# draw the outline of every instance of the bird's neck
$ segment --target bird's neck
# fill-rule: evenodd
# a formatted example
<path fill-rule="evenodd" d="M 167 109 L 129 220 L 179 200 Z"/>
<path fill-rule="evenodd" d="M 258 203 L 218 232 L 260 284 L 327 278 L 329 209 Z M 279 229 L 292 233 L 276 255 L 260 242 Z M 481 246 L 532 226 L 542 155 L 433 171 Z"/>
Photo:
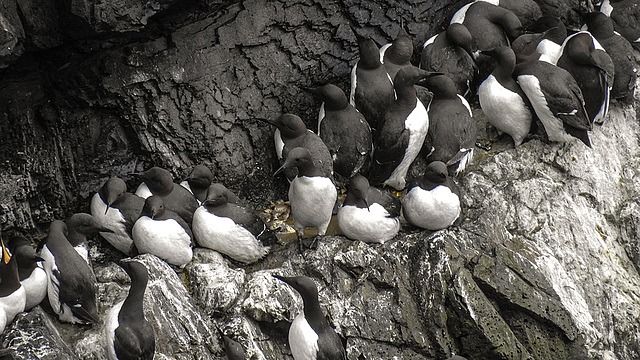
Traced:
<path fill-rule="evenodd" d="M 144 291 L 134 291 L 130 290 L 128 296 L 124 301 L 121 310 L 126 311 L 127 316 L 129 319 L 133 318 L 134 320 L 139 321 L 144 319 L 143 306 Z M 140 288 L 146 289 L 147 282 L 139 282 L 132 279 L 131 289 L 136 289 Z"/>
<path fill-rule="evenodd" d="M 396 88 L 397 102 L 401 103 L 415 106 L 417 102 L 417 93 L 414 85 L 409 86 L 402 86 Z"/>
<path fill-rule="evenodd" d="M 305 318 L 309 324 L 314 330 L 317 334 L 318 333 L 328 326 L 327 322 L 320 307 L 318 299 L 309 297 L 310 298 L 303 298 L 304 306 L 304 312 Z"/>

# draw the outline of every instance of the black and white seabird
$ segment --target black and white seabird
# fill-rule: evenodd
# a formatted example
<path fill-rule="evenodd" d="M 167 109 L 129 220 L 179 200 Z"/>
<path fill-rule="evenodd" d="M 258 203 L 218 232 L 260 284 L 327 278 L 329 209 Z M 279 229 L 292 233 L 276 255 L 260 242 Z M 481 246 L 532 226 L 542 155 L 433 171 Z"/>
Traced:
<path fill-rule="evenodd" d="M 306 276 L 287 277 L 276 275 L 273 276 L 294 288 L 301 296 L 303 301 L 304 307 L 303 311 L 296 316 L 290 327 L 288 337 L 290 349 L 295 360 L 346 360 L 346 351 L 340 338 L 332 327 L 328 323 L 320 307 L 317 287 L 314 281 Z"/>
<path fill-rule="evenodd" d="M 0 263 L 0 333 L 4 330 L 6 326 L 12 322 L 17 314 L 25 310 L 26 300 L 26 291 L 20 282 L 18 268 L 17 259 L 10 254 L 9 250 L 5 247 L 4 240 L 1 241 L 2 251 L 2 257 Z"/>
<path fill-rule="evenodd" d="M 227 190 L 228 201 L 232 203 L 241 205 L 243 201 L 221 183 L 213 183 L 214 176 L 212 171 L 207 167 L 203 165 L 197 165 L 192 170 L 188 177 L 179 184 L 184 187 L 192 193 L 197 199 L 199 204 L 206 199 L 207 193 L 211 184 L 216 184 Z"/>
<path fill-rule="evenodd" d="M 611 58 L 614 65 L 614 80 L 610 96 L 615 99 L 625 98 L 633 94 L 633 92 L 638 74 L 637 64 L 635 60 L 633 48 L 629 41 L 614 31 L 613 21 L 602 12 L 592 12 L 585 15 L 586 23 L 589 31 L 597 40 Z"/>
<path fill-rule="evenodd" d="M 189 224 L 191 225 L 193 214 L 199 205 L 194 195 L 182 186 L 173 182 L 173 177 L 169 171 L 165 169 L 155 166 L 141 173 L 135 173 L 147 186 L 151 194 L 158 196 L 163 198 L 166 209 L 176 213 Z M 136 194 L 142 197 L 149 197 L 140 195 L 137 189 Z"/>
<path fill-rule="evenodd" d="M 602 124 L 608 111 L 611 89 L 613 85 L 614 65 L 610 57 L 596 39 L 587 31 L 581 31 L 567 37 L 562 45 L 560 57 L 556 65 L 568 71 L 576 81 L 582 92 L 589 120 L 593 123 Z"/>
<path fill-rule="evenodd" d="M 567 142 L 579 140 L 591 148 L 588 132 L 593 128 L 588 116 L 584 104 L 584 99 L 580 88 L 571 74 L 562 68 L 545 61 L 533 60 L 516 65 L 513 75 L 523 91 L 527 95 L 537 116 L 543 124 L 550 141 Z"/>
<path fill-rule="evenodd" d="M 101 226 L 111 230 L 111 232 L 101 232 L 100 235 L 105 239 L 114 247 L 126 255 L 132 255 L 133 240 L 131 236 L 131 232 L 133 225 L 138 218 L 144 206 L 144 198 L 127 191 L 126 183 L 120 178 L 114 177 L 107 180 L 92 198 L 90 206 L 92 216 L 99 222 Z"/>
<path fill-rule="evenodd" d="M 350 104 L 362 113 L 369 124 L 373 132 L 377 130 L 388 107 L 392 103 L 395 98 L 395 91 L 393 87 L 393 83 L 380 59 L 379 49 L 373 40 L 369 38 L 358 37 L 359 55 L 359 59 L 352 69 L 351 76 Z"/>
<path fill-rule="evenodd" d="M 420 67 L 425 70 L 432 71 L 441 72 L 449 76 L 455 82 L 458 93 L 464 96 L 472 92 L 472 82 L 478 73 L 478 67 L 474 59 L 478 54 L 473 38 L 466 26 L 460 23 L 451 23 L 445 31 L 433 36 L 424 43 L 421 55 Z"/>
<path fill-rule="evenodd" d="M 337 215 L 339 227 L 344 235 L 351 239 L 372 243 L 383 243 L 393 238 L 399 232 L 400 226 L 399 216 L 401 207 L 399 199 L 387 192 L 371 187 L 367 179 L 359 173 L 351 178 L 345 201 Z"/>
<path fill-rule="evenodd" d="M 228 201 L 228 190 L 224 187 L 212 184 L 209 189 L 206 199 L 194 214 L 193 231 L 196 241 L 200 246 L 212 249 L 228 256 L 237 261 L 245 263 L 253 263 L 264 257 L 269 252 L 269 247 L 264 247 L 257 237 L 265 231 L 265 225 L 253 211 Z"/>
<path fill-rule="evenodd" d="M 600 11 L 610 17 L 613 21 L 615 31 L 619 33 L 629 41 L 636 49 L 640 50 L 640 23 L 638 20 L 640 17 L 640 7 L 637 0 L 603 0 L 600 7 Z"/>
<path fill-rule="evenodd" d="M 105 334 L 107 349 L 108 360 L 126 360 L 130 359 L 149 360 L 153 359 L 155 351 L 155 335 L 153 327 L 145 318 L 143 310 L 144 296 L 148 280 L 148 271 L 142 263 L 129 259 L 119 261 L 120 266 L 125 270 L 131 279 L 131 284 L 126 298 L 113 306 L 109 312 L 105 321 Z"/>
<path fill-rule="evenodd" d="M 473 158 L 474 150 L 477 134 L 477 122 L 473 117 L 470 105 L 464 97 L 456 92 L 455 83 L 445 74 L 427 78 L 423 83 L 427 88 L 433 92 L 433 98 L 427 110 L 430 123 L 427 135 L 424 142 L 426 149 L 428 162 L 441 161 L 451 168 L 455 170 L 456 175 L 462 173 Z"/>
<path fill-rule="evenodd" d="M 457 188 L 448 175 L 447 166 L 442 162 L 436 161 L 429 164 L 426 169 L 423 178 L 418 181 L 416 186 L 412 187 L 402 200 L 403 215 L 408 222 L 415 226 L 430 230 L 439 230 L 451 226 L 458 218 L 461 212 L 460 199 Z"/>
<path fill-rule="evenodd" d="M 510 135 L 516 147 L 521 144 L 530 131 L 533 117 L 533 109 L 527 97 L 512 76 L 516 62 L 516 57 L 512 49 L 506 46 L 501 46 L 492 51 L 483 52 L 495 58 L 497 62 L 496 68 L 479 87 L 478 92 L 479 102 L 482 109 L 489 122 L 499 130 Z"/>
<path fill-rule="evenodd" d="M 334 172 L 348 179 L 358 172 L 368 173 L 371 159 L 372 146 L 372 136 L 371 129 L 364 116 L 349 103 L 343 90 L 331 83 L 320 87 L 308 89 L 322 100 L 318 118 L 318 134 L 332 155 Z"/>
<path fill-rule="evenodd" d="M 417 97 L 415 84 L 419 81 L 430 76 L 441 74 L 419 69 L 412 66 L 402 68 L 398 73 L 394 81 L 394 87 L 396 91 L 397 97 L 386 112 L 381 126 L 374 139 L 374 153 L 369 178 L 370 183 L 374 185 L 387 185 L 401 191 L 406 185 L 406 175 L 411 164 L 418 155 L 421 149 L 429 127 L 429 121 L 427 109 Z"/>
<path fill-rule="evenodd" d="M 299 245 L 301 252 L 303 250 L 302 237 L 307 227 L 316 227 L 319 237 L 325 234 L 330 222 L 337 197 L 337 191 L 331 179 L 325 176 L 314 164 L 311 155 L 307 149 L 298 147 L 291 150 L 287 155 L 285 162 L 275 173 L 274 176 L 287 168 L 294 167 L 298 168 L 298 175 L 290 182 L 288 194 L 291 208 L 291 213 L 294 219 L 294 227 L 299 241 Z"/>
<path fill-rule="evenodd" d="M 412 65 L 410 61 L 413 54 L 413 44 L 411 39 L 402 25 L 401 24 L 397 35 L 393 42 L 385 45 L 380 48 L 380 61 L 384 66 L 391 80 L 393 80 L 400 69 Z"/>
<path fill-rule="evenodd" d="M 44 262 L 43 266 L 49 279 L 47 290 L 48 297 L 51 307 L 61 321 L 73 323 L 102 323 L 97 313 L 96 300 L 96 286 L 95 277 L 92 270 L 87 263 L 76 251 L 66 237 L 68 232 L 67 227 L 61 220 L 54 220 L 50 225 L 48 234 L 40 255 Z"/>
<path fill-rule="evenodd" d="M 191 261 L 193 254 L 191 245 L 193 237 L 190 227 L 178 214 L 164 207 L 164 198 L 153 195 L 145 200 L 145 204 L 140 216 L 133 226 L 132 233 L 133 241 L 139 253 L 147 253 L 152 254 L 164 260 L 168 263 L 182 268 Z"/>
<path fill-rule="evenodd" d="M 326 177 L 333 177 L 333 161 L 329 150 L 320 137 L 308 129 L 300 117 L 293 114 L 284 114 L 274 120 L 261 119 L 277 127 L 277 131 L 274 135 L 278 158 L 283 162 L 290 150 L 297 147 L 302 147 L 307 149 L 310 153 L 313 159 L 314 164 Z M 290 181 L 296 176 L 296 169 L 291 169 L 284 173 Z M 277 136 L 279 132 L 281 144 L 279 146 Z M 278 154 L 278 149 L 281 149 L 280 154 Z"/>
<path fill-rule="evenodd" d="M 17 262 L 20 281 L 25 290 L 26 296 L 25 310 L 26 312 L 42 302 L 47 294 L 47 288 L 48 278 L 46 273 L 42 266 L 43 259 L 36 255 L 35 249 L 27 239 L 21 236 L 12 236 L 10 243 L 10 247 Z"/>
<path fill-rule="evenodd" d="M 91 268 L 92 266 L 91 259 L 89 255 L 89 251 L 87 237 L 98 233 L 99 232 L 105 233 L 111 231 L 110 229 L 102 226 L 99 223 L 91 214 L 85 213 L 74 213 L 66 222 L 68 232 L 67 235 L 67 239 L 78 253 L 87 263 Z"/>

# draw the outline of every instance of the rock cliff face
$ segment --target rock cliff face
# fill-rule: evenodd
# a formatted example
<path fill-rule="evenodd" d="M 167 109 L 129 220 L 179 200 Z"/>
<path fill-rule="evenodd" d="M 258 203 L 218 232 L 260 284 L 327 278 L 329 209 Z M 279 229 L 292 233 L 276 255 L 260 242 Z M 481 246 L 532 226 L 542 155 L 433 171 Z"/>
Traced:
<path fill-rule="evenodd" d="M 532 140 L 515 149 L 505 137 L 497 137 L 476 109 L 482 142 L 492 144 L 489 151 L 478 148 L 473 166 L 459 178 L 465 219 L 457 226 L 438 232 L 420 231 L 406 224 L 398 237 L 378 247 L 336 236 L 322 237 L 317 249 L 299 255 L 296 244 L 282 240 L 272 245 L 272 253 L 256 264 L 244 267 L 213 251 L 196 248 L 193 261 L 180 272 L 150 254 L 137 257 L 149 268 L 150 278 L 145 297 L 145 315 L 156 331 L 156 359 L 224 359 L 219 330 L 244 345 L 249 359 L 292 359 L 286 331 L 303 304 L 298 294 L 270 274 L 311 276 L 318 285 L 321 305 L 345 343 L 349 359 L 444 359 L 455 353 L 473 359 L 640 359 L 640 129 L 637 94 L 633 104 L 613 103 L 606 124 L 593 130 L 591 150 L 580 143 L 561 145 Z M 3 230 L 35 234 L 51 220 L 88 207 L 88 198 L 107 176 L 124 175 L 152 164 L 168 167 L 177 176 L 184 175 L 194 163 L 204 162 L 215 170 L 218 179 L 261 208 L 284 194 L 285 184 L 271 177 L 275 165 L 270 130 L 250 120 L 254 117 L 272 117 L 283 111 L 297 112 L 312 126 L 318 105 L 297 86 L 334 81 L 344 87 L 356 50 L 354 30 L 383 44 L 395 35 L 401 17 L 418 44 L 433 34 L 458 6 L 439 1 L 422 4 L 342 1 L 329 5 L 321 1 L 268 2 L 254 1 L 217 3 L 188 1 L 178 4 L 164 1 L 108 7 L 106 3 L 70 1 L 41 6 L 22 0 L 2 5 L 5 37 L 17 51 L 1 56 L 5 69 L 0 87 L 0 194 L 0 221 Z M 106 359 L 103 329 L 63 324 L 38 307 L 19 316 L 0 336 L 1 346 L 13 349 L 13 359 Z M 99 290 L 99 313 L 104 316 L 112 305 L 125 298 L 129 284 L 126 273 L 111 261 L 120 255 L 97 237 L 91 243 Z M 38 23 L 33 17 L 49 10 L 48 22 Z M 571 1 L 557 6 L 571 10 Z"/>

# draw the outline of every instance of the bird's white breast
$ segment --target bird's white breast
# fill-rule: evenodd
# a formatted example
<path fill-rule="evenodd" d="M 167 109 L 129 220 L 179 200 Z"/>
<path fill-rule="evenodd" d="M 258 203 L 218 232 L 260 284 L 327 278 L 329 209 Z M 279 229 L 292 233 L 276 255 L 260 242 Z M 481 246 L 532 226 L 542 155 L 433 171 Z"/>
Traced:
<path fill-rule="evenodd" d="M 491 75 L 479 86 L 478 93 L 480 106 L 490 122 L 499 130 L 508 134 L 513 138 L 516 146 L 520 145 L 529 131 L 532 119 L 532 115 L 529 109 L 527 109 L 523 100 L 518 94 L 504 87 L 497 81 L 493 75 Z"/>
<path fill-rule="evenodd" d="M 143 183 L 140 184 L 136 190 L 135 194 L 145 199 L 153 195 L 149 188 L 148 188 L 147 184 L 143 182 Z"/>
<path fill-rule="evenodd" d="M 318 336 L 308 323 L 304 316 L 304 312 L 300 312 L 296 317 L 292 323 L 289 332 L 288 338 L 292 354 L 295 360 L 316 360 L 319 348 L 318 343 Z"/>
<path fill-rule="evenodd" d="M 429 123 L 428 111 L 424 106 L 420 100 L 417 100 L 416 106 L 408 116 L 404 124 L 405 128 L 410 132 L 409 142 L 402 160 L 400 164 L 395 168 L 391 175 L 383 184 L 391 186 L 398 190 L 402 190 L 406 185 L 406 175 L 410 166 L 417 156 L 421 149 L 428 131 Z"/>
<path fill-rule="evenodd" d="M 268 252 L 269 248 L 262 245 L 251 232 L 236 223 L 231 218 L 217 216 L 207 211 L 205 207 L 201 206 L 194 212 L 193 223 L 193 230 L 196 240 L 200 246 L 212 249 L 231 257 L 232 259 L 246 263 L 252 263 L 264 257 Z"/>
<path fill-rule="evenodd" d="M 188 234 L 180 224 L 173 219 L 161 220 L 153 220 L 147 216 L 142 216 L 135 223 L 132 231 L 133 239 L 137 248 L 140 253 L 149 253 L 159 257 L 171 264 L 182 267 L 186 265 L 192 258 L 191 240 Z"/>
<path fill-rule="evenodd" d="M 291 205 L 291 211 L 293 215 L 295 227 L 298 228 L 301 226 L 310 227 L 318 227 L 318 231 L 321 232 L 320 228 L 328 224 L 331 218 L 332 212 L 337 196 L 337 192 L 333 183 L 329 178 L 323 177 L 314 177 L 298 176 L 291 182 L 289 190 L 289 198 Z"/>
<path fill-rule="evenodd" d="M 405 196 L 402 201 L 404 217 L 413 225 L 430 230 L 438 230 L 443 229 L 453 224 L 460 214 L 460 204 L 458 196 L 447 187 L 440 185 L 429 191 L 423 189 L 417 186 L 411 189 Z"/>
<path fill-rule="evenodd" d="M 26 294 L 26 298 L 25 309 L 28 310 L 39 304 L 44 298 L 47 292 L 48 280 L 47 274 L 43 268 L 39 264 L 32 272 L 29 277 L 21 281 L 22 286 L 24 287 Z"/>
<path fill-rule="evenodd" d="M 100 196 L 96 193 L 93 197 L 91 203 L 91 213 L 100 225 L 113 231 L 113 233 L 104 232 L 100 232 L 100 234 L 104 239 L 117 249 L 125 254 L 129 255 L 133 241 L 126 229 L 125 223 L 126 221 L 118 209 L 109 207 L 107 211 L 107 204 L 104 203 Z"/>
<path fill-rule="evenodd" d="M 114 343 L 115 337 L 115 331 L 119 326 L 118 316 L 124 302 L 125 301 L 120 301 L 111 308 L 105 320 L 105 334 L 107 351 L 107 355 L 110 360 L 118 360 L 115 351 Z"/>
<path fill-rule="evenodd" d="M 383 243 L 393 238 L 398 232 L 400 228 L 400 223 L 398 218 L 389 217 L 388 211 L 378 203 L 373 203 L 368 208 L 359 208 L 355 206 L 349 205 L 341 207 L 337 215 L 339 227 L 344 234 L 351 239 L 374 243 Z"/>

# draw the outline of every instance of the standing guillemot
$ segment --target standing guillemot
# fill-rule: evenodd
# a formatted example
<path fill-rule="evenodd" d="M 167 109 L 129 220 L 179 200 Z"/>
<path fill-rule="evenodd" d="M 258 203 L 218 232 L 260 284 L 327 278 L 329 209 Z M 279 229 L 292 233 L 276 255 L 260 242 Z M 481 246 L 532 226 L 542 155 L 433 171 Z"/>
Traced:
<path fill-rule="evenodd" d="M 419 81 L 430 76 L 441 74 L 419 69 L 412 66 L 402 68 L 394 80 L 394 86 L 397 96 L 385 114 L 383 122 L 374 139 L 374 153 L 369 178 L 370 182 L 374 185 L 387 185 L 399 190 L 405 189 L 406 181 L 406 175 L 411 164 L 419 154 L 428 131 L 429 121 L 427 109 L 417 97 L 415 84 Z"/>
<path fill-rule="evenodd" d="M 336 173 L 348 179 L 358 172 L 368 173 L 370 164 L 372 148 L 372 136 L 371 129 L 364 116 L 349 103 L 345 94 L 340 88 L 332 84 L 328 84 L 317 88 L 308 89 L 323 101 L 319 110 L 318 125 L 318 134 L 328 148 L 333 160 L 333 168 Z"/>
<path fill-rule="evenodd" d="M 148 280 L 148 271 L 142 263 L 130 259 L 120 260 L 119 265 L 124 269 L 131 279 L 131 283 L 127 297 L 112 307 L 107 316 L 104 329 L 107 347 L 107 355 L 110 360 L 126 360 L 130 359 L 149 360 L 153 359 L 155 351 L 155 334 L 152 326 L 145 318 L 143 310 L 144 295 Z"/>
<path fill-rule="evenodd" d="M 339 336 L 329 325 L 320 307 L 318 299 L 318 291 L 315 282 L 309 278 L 304 276 L 288 277 L 273 275 L 276 278 L 286 283 L 297 291 L 302 296 L 304 308 L 303 311 L 296 316 L 290 327 L 288 337 L 290 349 L 295 360 L 346 360 L 346 351 Z"/>
<path fill-rule="evenodd" d="M 302 237 L 307 227 L 316 227 L 319 237 L 324 235 L 330 222 L 337 197 L 337 191 L 331 179 L 323 175 L 321 171 L 314 165 L 311 155 L 307 149 L 298 147 L 293 149 L 289 152 L 283 165 L 275 172 L 274 176 L 287 168 L 294 167 L 298 168 L 298 175 L 291 181 L 288 193 L 291 210 L 294 220 L 294 226 L 299 242 L 300 251 L 303 251 Z"/>

